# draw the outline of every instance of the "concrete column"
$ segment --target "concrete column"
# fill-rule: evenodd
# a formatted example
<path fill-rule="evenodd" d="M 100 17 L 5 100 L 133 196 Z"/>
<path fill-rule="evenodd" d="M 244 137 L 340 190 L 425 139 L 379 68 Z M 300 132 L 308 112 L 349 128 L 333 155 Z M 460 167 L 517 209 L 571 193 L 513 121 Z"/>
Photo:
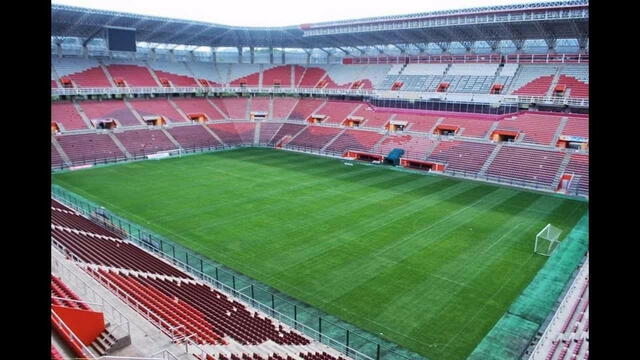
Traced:
<path fill-rule="evenodd" d="M 273 58 L 274 60 L 273 51 L 273 47 L 269 47 L 269 64 L 273 64 Z"/>
<path fill-rule="evenodd" d="M 285 64 L 285 50 L 283 47 L 281 56 L 282 64 Z"/>
<path fill-rule="evenodd" d="M 255 57 L 254 47 L 250 47 L 250 63 L 254 65 Z"/>
<path fill-rule="evenodd" d="M 62 58 L 62 48 L 61 43 L 57 43 L 56 46 L 58 58 Z"/>
<path fill-rule="evenodd" d="M 306 55 L 307 55 L 306 58 L 306 63 L 308 66 L 311 62 L 311 52 L 307 52 Z"/>
<path fill-rule="evenodd" d="M 87 46 L 82 46 L 82 57 L 84 58 L 88 58 L 89 51 L 88 50 Z"/>
<path fill-rule="evenodd" d="M 238 51 L 238 63 L 242 63 L 243 61 L 243 48 L 241 47 L 237 47 Z"/>
<path fill-rule="evenodd" d="M 217 54 L 215 50 L 216 49 L 212 50 L 212 59 L 213 63 L 217 63 Z"/>

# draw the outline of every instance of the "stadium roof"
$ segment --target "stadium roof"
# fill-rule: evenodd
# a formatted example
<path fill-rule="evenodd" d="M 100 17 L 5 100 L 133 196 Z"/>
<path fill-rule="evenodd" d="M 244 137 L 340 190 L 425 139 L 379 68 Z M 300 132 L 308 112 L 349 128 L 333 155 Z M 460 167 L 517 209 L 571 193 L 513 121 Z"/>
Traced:
<path fill-rule="evenodd" d="M 55 37 L 77 37 L 86 39 L 96 35 L 104 26 L 112 26 L 133 28 L 137 30 L 137 40 L 142 42 L 199 46 L 222 47 L 327 48 L 406 44 L 425 44 L 429 43 L 444 44 L 453 42 L 470 43 L 477 41 L 487 41 L 490 45 L 501 40 L 511 40 L 517 44 L 528 39 L 544 39 L 550 47 L 559 39 L 578 39 L 579 43 L 588 40 L 588 0 L 565 1 L 497 6 L 349 20 L 292 26 L 263 28 L 230 26 L 197 21 L 167 18 L 52 4 L 52 22 L 51 35 Z"/>

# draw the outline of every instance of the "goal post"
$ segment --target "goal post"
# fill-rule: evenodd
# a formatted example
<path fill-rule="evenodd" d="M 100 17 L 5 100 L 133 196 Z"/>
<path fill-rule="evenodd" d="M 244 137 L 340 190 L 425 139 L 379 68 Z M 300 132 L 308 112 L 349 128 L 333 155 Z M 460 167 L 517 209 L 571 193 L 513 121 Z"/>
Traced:
<path fill-rule="evenodd" d="M 534 252 L 541 255 L 546 256 L 550 256 L 555 249 L 559 243 L 560 236 L 562 232 L 562 230 L 548 223 L 538 234 L 537 233 L 534 248 Z"/>

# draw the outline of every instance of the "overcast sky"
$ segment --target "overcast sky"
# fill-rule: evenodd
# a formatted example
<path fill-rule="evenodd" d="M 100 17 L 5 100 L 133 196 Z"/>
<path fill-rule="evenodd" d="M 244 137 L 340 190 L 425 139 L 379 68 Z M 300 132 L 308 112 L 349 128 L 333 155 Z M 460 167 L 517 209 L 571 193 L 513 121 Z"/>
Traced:
<path fill-rule="evenodd" d="M 52 0 L 52 3 L 115 11 L 200 21 L 237 26 L 285 26 L 339 20 L 391 15 L 398 15 L 443 10 L 468 8 L 473 7 L 551 1 L 547 0 L 534 1 L 530 0 L 316 0 L 312 1 L 292 0 L 102 0 Z"/>

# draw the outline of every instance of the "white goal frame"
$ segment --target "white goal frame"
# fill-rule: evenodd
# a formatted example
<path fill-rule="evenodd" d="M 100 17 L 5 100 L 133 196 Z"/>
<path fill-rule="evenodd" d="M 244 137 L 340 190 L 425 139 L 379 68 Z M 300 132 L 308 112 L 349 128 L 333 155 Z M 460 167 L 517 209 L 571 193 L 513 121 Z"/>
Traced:
<path fill-rule="evenodd" d="M 553 226 L 552 224 L 548 224 L 537 234 L 534 247 L 534 252 L 541 255 L 546 256 L 550 256 L 560 242 L 559 240 L 562 230 L 558 228 Z"/>

